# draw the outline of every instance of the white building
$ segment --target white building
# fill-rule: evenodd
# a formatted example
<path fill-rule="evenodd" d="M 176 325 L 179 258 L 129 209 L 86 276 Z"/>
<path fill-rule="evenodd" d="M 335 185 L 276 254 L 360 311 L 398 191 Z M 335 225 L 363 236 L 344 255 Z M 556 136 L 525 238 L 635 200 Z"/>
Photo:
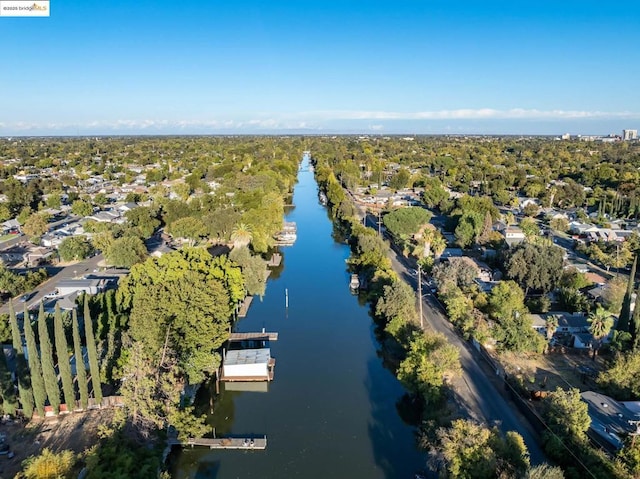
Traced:
<path fill-rule="evenodd" d="M 261 348 L 259 349 L 253 349 L 231 350 L 227 351 L 223 363 L 221 380 L 226 381 L 270 381 L 273 377 L 273 368 L 275 361 L 270 355 L 270 348 Z"/>
<path fill-rule="evenodd" d="M 637 130 L 624 129 L 623 131 L 622 138 L 625 141 L 634 140 L 638 139 L 638 134 Z"/>

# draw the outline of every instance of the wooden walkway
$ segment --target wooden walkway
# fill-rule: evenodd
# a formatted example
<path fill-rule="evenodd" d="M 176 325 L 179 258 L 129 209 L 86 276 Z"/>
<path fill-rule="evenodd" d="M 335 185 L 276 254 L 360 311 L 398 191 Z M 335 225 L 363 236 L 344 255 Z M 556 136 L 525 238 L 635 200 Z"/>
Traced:
<path fill-rule="evenodd" d="M 247 296 L 242 303 L 238 312 L 238 317 L 241 318 L 247 317 L 246 316 L 251 303 L 253 300 L 253 296 Z"/>
<path fill-rule="evenodd" d="M 267 440 L 266 436 L 258 438 L 189 438 L 185 441 L 180 441 L 177 439 L 169 439 L 167 443 L 171 446 L 177 445 L 194 447 L 197 446 L 209 447 L 209 449 L 233 449 L 256 450 L 265 450 L 267 445 Z"/>
<path fill-rule="evenodd" d="M 231 333 L 229 338 L 229 342 L 246 341 L 254 340 L 259 341 L 278 341 L 278 332 L 267 332 L 263 331 L 261 332 L 249 332 Z"/>

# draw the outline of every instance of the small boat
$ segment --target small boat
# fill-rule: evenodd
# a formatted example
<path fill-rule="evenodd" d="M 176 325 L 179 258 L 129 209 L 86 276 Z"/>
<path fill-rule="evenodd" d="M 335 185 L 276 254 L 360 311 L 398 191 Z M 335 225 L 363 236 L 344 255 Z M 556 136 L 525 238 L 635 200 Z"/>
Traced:
<path fill-rule="evenodd" d="M 324 192 L 320 191 L 319 194 L 319 200 L 321 204 L 321 205 L 326 206 L 327 204 L 327 197 Z"/>
<path fill-rule="evenodd" d="M 360 283 L 359 279 L 357 274 L 351 274 L 351 277 L 349 285 L 351 290 L 353 291 L 357 291 L 359 289 Z"/>

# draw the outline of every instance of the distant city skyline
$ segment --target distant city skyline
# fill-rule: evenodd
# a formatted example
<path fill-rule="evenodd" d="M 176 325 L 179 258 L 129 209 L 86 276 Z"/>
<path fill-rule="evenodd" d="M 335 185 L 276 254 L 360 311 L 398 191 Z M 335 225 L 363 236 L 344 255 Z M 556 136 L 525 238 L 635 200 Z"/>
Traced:
<path fill-rule="evenodd" d="M 346 1 L 328 0 L 219 2 L 178 4 L 166 1 L 106 2 L 70 0 L 52 3 L 49 18 L 0 18 L 0 40 L 3 46 L 3 73 L 0 77 L 0 136 L 147 134 L 355 134 L 426 134 L 621 135 L 623 129 L 640 130 L 639 59 L 640 31 L 637 27 L 640 4 L 625 4 L 624 8 L 605 8 L 598 1 L 457 1 Z"/>

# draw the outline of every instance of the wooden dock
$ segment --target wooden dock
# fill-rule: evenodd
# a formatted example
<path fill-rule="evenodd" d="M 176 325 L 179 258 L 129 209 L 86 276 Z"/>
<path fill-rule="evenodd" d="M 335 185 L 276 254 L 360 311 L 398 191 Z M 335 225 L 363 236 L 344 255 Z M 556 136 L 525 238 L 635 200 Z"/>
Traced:
<path fill-rule="evenodd" d="M 267 437 L 265 436 L 257 438 L 248 437 L 242 438 L 189 438 L 185 441 L 180 441 L 177 439 L 172 439 L 168 441 L 169 445 L 174 445 L 189 446 L 192 448 L 195 446 L 200 446 L 207 447 L 210 449 L 230 449 L 253 450 L 265 450 L 267 445 Z"/>
<path fill-rule="evenodd" d="M 282 261 L 282 255 L 278 253 L 274 253 L 271 258 L 267 264 L 268 267 L 276 267 L 280 265 Z"/>
<path fill-rule="evenodd" d="M 253 301 L 253 296 L 246 296 L 242 304 L 240 306 L 238 313 L 238 318 L 242 318 L 246 317 L 247 313 L 252 301 Z"/>
<path fill-rule="evenodd" d="M 261 332 L 249 332 L 231 333 L 229 338 L 229 342 L 248 341 L 254 340 L 257 341 L 278 341 L 278 332 L 267 332 L 263 331 Z"/>

